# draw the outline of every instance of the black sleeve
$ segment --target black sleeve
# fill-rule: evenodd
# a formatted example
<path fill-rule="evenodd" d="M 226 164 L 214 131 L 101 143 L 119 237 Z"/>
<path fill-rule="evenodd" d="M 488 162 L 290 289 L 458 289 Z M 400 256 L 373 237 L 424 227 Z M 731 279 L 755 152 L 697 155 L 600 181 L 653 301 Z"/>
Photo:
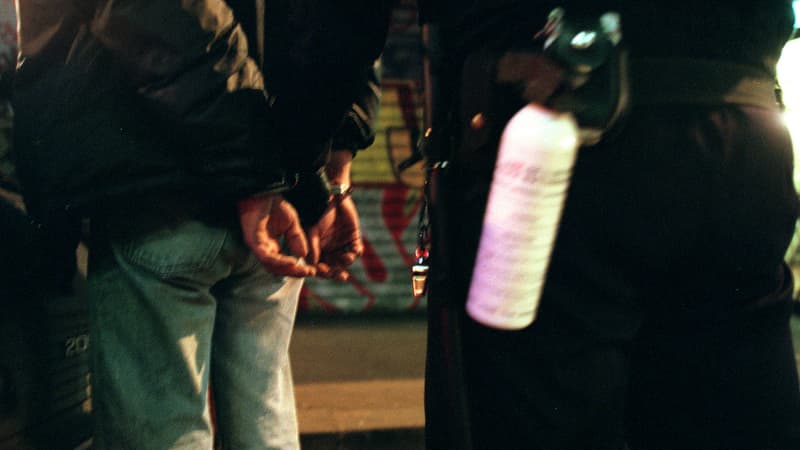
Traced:
<path fill-rule="evenodd" d="M 332 149 L 347 149 L 355 152 L 369 147 L 374 141 L 376 133 L 375 129 L 381 99 L 380 74 L 380 64 L 378 60 L 371 67 L 367 68 L 363 84 L 350 108 L 347 112 L 333 139 Z"/>

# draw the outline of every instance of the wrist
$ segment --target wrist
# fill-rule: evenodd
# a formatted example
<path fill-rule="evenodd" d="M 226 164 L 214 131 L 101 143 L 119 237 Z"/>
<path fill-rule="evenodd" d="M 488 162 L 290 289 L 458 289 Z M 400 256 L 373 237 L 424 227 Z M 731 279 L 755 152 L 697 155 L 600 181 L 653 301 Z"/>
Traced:
<path fill-rule="evenodd" d="M 307 172 L 300 175 L 297 185 L 292 189 L 282 195 L 294 206 L 298 213 L 303 227 L 307 227 L 313 225 L 320 219 L 327 209 L 330 203 L 330 185 L 324 171 L 315 172 Z"/>
<path fill-rule="evenodd" d="M 350 173 L 352 162 L 352 154 L 350 150 L 340 150 L 332 150 L 329 160 L 325 166 L 325 172 L 329 180 L 332 185 L 351 185 Z"/>

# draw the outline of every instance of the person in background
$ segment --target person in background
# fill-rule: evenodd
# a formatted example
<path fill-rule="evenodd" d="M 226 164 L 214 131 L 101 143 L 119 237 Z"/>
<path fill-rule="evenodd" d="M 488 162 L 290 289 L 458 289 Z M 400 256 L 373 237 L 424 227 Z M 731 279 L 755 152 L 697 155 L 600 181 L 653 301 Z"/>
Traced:
<path fill-rule="evenodd" d="M 13 114 L 10 106 L 11 96 L 11 81 L 13 77 L 16 48 L 15 32 L 11 34 L 11 40 L 5 36 L 7 30 L 15 31 L 16 17 L 13 1 L 5 1 L 0 4 L 0 128 L 2 132 L 0 136 L 0 212 L 0 226 L 4 232 L 2 234 L 7 237 L 19 235 L 22 229 L 26 228 L 27 224 L 24 218 L 24 205 L 19 194 L 19 188 L 10 154 L 12 134 L 11 129 Z M 0 257 L 0 274 L 3 278 L 1 285 L 9 290 L 19 277 L 18 273 L 9 271 L 17 266 L 17 257 L 25 252 L 18 253 L 9 251 Z M 9 245 L 13 245 L 16 239 L 10 239 Z"/>
<path fill-rule="evenodd" d="M 427 449 L 626 449 L 800 449 L 800 394 L 790 332 L 792 277 L 783 260 L 798 214 L 798 199 L 792 182 L 793 148 L 774 95 L 775 64 L 793 28 L 792 1 L 784 0 L 757 2 L 632 0 L 628 1 L 431 1 L 424 15 L 432 28 L 432 75 L 435 80 L 431 160 L 438 162 L 432 182 L 432 233 L 426 390 Z M 630 107 L 625 118 L 597 144 L 579 149 L 537 317 L 531 325 L 515 332 L 479 325 L 464 312 L 499 137 L 509 118 L 530 101 L 525 81 L 549 67 L 535 64 L 516 67 L 517 85 L 501 78 L 495 62 L 508 50 L 536 52 L 533 39 L 554 7 L 562 7 L 567 17 L 595 17 L 612 10 L 621 15 L 623 46 L 629 55 Z M 473 80 L 490 79 L 480 88 Z"/>
<path fill-rule="evenodd" d="M 15 2 L 11 0 L 2 0 L 0 3 L 0 70 L 4 96 L 7 101 L 10 90 L 10 82 L 13 78 L 16 63 L 17 51 L 17 42 L 16 31 L 17 27 L 16 18 Z"/>
<path fill-rule="evenodd" d="M 12 158 L 13 126 L 14 113 L 11 103 L 17 53 L 17 39 L 16 34 L 17 22 L 14 1 L 4 0 L 0 2 L 0 230 L 3 240 L 3 252 L 0 256 L 0 291 L 6 295 L 0 295 L 9 304 L 25 300 L 29 297 L 46 292 L 66 293 L 70 291 L 73 277 L 76 271 L 75 248 L 72 244 L 60 246 L 63 239 L 30 223 Z"/>
<path fill-rule="evenodd" d="M 19 0 L 20 50 L 14 95 L 15 161 L 30 216 L 42 229 L 58 227 L 62 237 L 85 216 L 91 221 L 87 295 L 90 311 L 92 389 L 95 426 L 94 448 L 160 448 L 211 449 L 215 439 L 225 448 L 298 448 L 298 432 L 287 351 L 302 278 L 316 274 L 341 280 L 361 249 L 355 207 L 346 196 L 351 155 L 371 140 L 369 107 L 354 115 L 352 105 L 375 105 L 372 71 L 385 37 L 391 2 L 338 2 L 218 0 L 199 2 L 128 0 L 53 1 Z M 213 427 L 208 393 L 212 391 L 216 420 Z M 338 151 L 330 152 L 334 135 Z"/>

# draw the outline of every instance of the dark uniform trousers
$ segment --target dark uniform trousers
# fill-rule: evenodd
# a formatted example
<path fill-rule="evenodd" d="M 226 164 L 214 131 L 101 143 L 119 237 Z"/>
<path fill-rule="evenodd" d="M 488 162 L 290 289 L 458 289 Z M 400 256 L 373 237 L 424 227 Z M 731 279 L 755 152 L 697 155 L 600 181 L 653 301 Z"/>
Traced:
<path fill-rule="evenodd" d="M 499 331 L 477 324 L 463 313 L 490 175 L 476 163 L 455 160 L 436 182 L 447 222 L 435 237 L 447 244 L 446 276 L 432 272 L 427 392 L 428 448 L 525 449 L 669 449 L 800 448 L 800 394 L 789 326 L 793 280 L 782 260 L 797 218 L 798 202 L 792 179 L 792 144 L 777 111 L 750 106 L 640 105 L 633 108 L 621 128 L 598 145 L 580 149 L 539 313 L 533 325 L 521 331 Z M 462 429 L 457 425 L 462 418 L 471 425 Z"/>

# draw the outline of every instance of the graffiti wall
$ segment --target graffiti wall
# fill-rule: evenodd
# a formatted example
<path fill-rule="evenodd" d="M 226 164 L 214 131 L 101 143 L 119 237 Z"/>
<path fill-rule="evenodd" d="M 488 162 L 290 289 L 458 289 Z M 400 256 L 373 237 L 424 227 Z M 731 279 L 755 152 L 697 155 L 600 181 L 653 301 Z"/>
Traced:
<path fill-rule="evenodd" d="M 382 59 L 382 94 L 376 141 L 370 148 L 358 154 L 354 162 L 352 175 L 355 188 L 353 196 L 360 213 L 365 249 L 363 257 L 352 266 L 350 282 L 342 283 L 320 280 L 308 280 L 301 298 L 301 313 L 398 313 L 420 311 L 424 309 L 424 300 L 414 298 L 411 290 L 410 273 L 416 242 L 417 227 L 424 178 L 422 161 L 403 171 L 398 170 L 398 164 L 410 156 L 412 147 L 422 126 L 424 103 L 422 88 L 422 44 L 414 0 L 402 1 L 394 12 L 391 30 Z"/>

